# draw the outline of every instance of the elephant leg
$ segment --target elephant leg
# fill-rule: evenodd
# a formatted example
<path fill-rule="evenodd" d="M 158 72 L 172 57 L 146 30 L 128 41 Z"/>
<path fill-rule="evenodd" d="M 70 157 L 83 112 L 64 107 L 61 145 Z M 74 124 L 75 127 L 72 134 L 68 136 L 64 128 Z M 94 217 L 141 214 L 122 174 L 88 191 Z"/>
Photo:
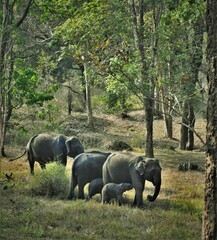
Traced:
<path fill-rule="evenodd" d="M 138 207 L 142 207 L 143 203 L 143 198 L 142 193 L 143 195 L 143 191 L 140 190 L 136 190 L 136 196 L 135 194 L 134 204 L 138 205 L 136 206 Z"/>
<path fill-rule="evenodd" d="M 68 155 L 64 154 L 59 157 L 58 158 L 58 162 L 63 165 L 66 166 L 67 164 L 67 156 Z"/>
<path fill-rule="evenodd" d="M 78 199 L 84 199 L 84 185 L 82 184 L 78 184 Z"/>
<path fill-rule="evenodd" d="M 135 196 L 133 205 L 138 207 L 142 207 L 143 203 L 143 193 L 145 185 L 145 182 L 140 182 L 136 181 L 136 179 L 133 180 L 133 184 L 135 191 Z"/>
<path fill-rule="evenodd" d="M 30 172 L 33 176 L 34 172 L 34 165 L 35 161 L 29 161 L 30 168 Z"/>
<path fill-rule="evenodd" d="M 33 176 L 34 172 L 34 165 L 35 161 L 32 155 L 28 149 L 27 153 L 27 157 L 29 161 L 30 170 L 30 174 L 32 174 Z"/>
<path fill-rule="evenodd" d="M 135 195 L 133 203 L 133 206 L 136 206 L 137 202 L 136 193 Z"/>
<path fill-rule="evenodd" d="M 69 193 L 68 198 L 69 200 L 73 200 L 74 196 L 74 190 L 75 188 L 78 184 L 77 178 L 75 175 L 74 177 L 72 173 L 71 182 L 71 184 Z"/>
<path fill-rule="evenodd" d="M 43 162 L 41 162 L 39 163 L 42 170 L 46 169 L 46 164 Z"/>
<path fill-rule="evenodd" d="M 109 202 L 109 198 L 108 200 L 107 196 L 102 196 L 102 204 L 110 203 Z"/>
<path fill-rule="evenodd" d="M 123 203 L 123 198 L 121 194 L 120 196 L 118 196 L 117 200 L 118 198 L 118 203 L 120 207 Z"/>

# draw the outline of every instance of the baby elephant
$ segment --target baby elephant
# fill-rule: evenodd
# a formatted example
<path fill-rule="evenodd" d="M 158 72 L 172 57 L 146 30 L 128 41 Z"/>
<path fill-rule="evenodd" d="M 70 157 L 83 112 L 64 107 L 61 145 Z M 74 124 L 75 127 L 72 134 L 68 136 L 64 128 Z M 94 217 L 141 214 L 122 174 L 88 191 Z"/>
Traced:
<path fill-rule="evenodd" d="M 88 187 L 88 195 L 86 200 L 90 200 L 94 195 L 100 193 L 101 195 L 101 191 L 103 187 L 103 179 L 101 178 L 95 178 L 97 179 L 93 179 L 90 183 Z"/>
<path fill-rule="evenodd" d="M 111 199 L 115 198 L 118 203 L 120 207 L 121 205 L 122 203 L 123 205 L 123 197 L 122 195 L 125 191 L 130 190 L 133 188 L 133 185 L 129 183 L 123 183 L 119 184 L 111 183 L 107 183 L 102 189 L 102 193 L 101 191 L 102 197 L 102 203 L 109 203 Z"/>

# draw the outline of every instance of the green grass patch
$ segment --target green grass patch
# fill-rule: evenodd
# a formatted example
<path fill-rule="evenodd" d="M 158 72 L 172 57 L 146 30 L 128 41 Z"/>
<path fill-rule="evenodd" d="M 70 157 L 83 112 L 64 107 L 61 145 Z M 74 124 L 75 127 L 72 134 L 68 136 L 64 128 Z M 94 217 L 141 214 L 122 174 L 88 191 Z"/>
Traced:
<path fill-rule="evenodd" d="M 63 165 L 53 162 L 55 163 L 48 164 L 46 169 L 42 171 L 37 171 L 35 175 L 31 177 L 29 185 L 29 191 L 34 195 L 44 196 L 51 197 L 57 197 L 64 198 L 67 196 L 69 188 L 69 179 L 66 173 L 65 167 Z"/>

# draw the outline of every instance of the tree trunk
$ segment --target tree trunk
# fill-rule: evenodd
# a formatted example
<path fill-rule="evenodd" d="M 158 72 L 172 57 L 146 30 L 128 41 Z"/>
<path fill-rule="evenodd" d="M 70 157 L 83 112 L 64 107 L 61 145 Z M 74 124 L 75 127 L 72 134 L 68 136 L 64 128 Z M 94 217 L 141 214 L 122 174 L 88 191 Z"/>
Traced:
<path fill-rule="evenodd" d="M 92 109 L 91 100 L 90 82 L 88 75 L 88 70 L 87 63 L 84 63 L 84 73 L 85 81 L 86 97 L 86 108 L 88 119 L 88 127 L 89 125 L 90 129 L 93 129 L 94 128 L 93 119 Z"/>
<path fill-rule="evenodd" d="M 79 66 L 81 72 L 81 76 L 80 80 L 81 78 L 82 91 L 83 95 L 83 99 L 82 104 L 83 102 L 82 106 L 84 111 L 86 108 L 86 88 L 85 79 L 84 66 L 85 65 L 81 64 Z"/>
<path fill-rule="evenodd" d="M 162 103 L 162 109 L 164 121 L 164 137 L 166 138 L 170 138 L 170 140 L 173 136 L 173 121 L 172 117 L 170 113 L 171 111 L 171 107 L 172 103 L 170 102 L 173 100 L 169 99 L 166 100 L 165 93 L 165 91 L 162 87 L 161 93 Z"/>
<path fill-rule="evenodd" d="M 150 98 L 146 98 L 145 103 L 145 113 L 146 131 L 146 140 L 145 149 L 146 157 L 150 157 L 150 158 L 154 157 L 153 142 L 153 100 Z"/>
<path fill-rule="evenodd" d="M 148 78 L 147 69 L 146 59 L 146 55 L 144 43 L 144 22 L 145 4 L 144 0 L 139 0 L 138 13 L 138 18 L 134 0 L 130 1 L 132 17 L 134 26 L 134 39 L 135 45 L 139 52 L 140 59 L 141 65 L 142 91 L 144 95 L 144 108 L 145 112 L 146 128 L 146 141 L 145 148 L 146 156 L 149 157 L 154 157 L 153 144 L 153 110 L 154 88 L 151 79 Z"/>
<path fill-rule="evenodd" d="M 188 103 L 189 102 L 185 101 L 183 107 L 182 119 L 181 126 L 180 140 L 180 144 L 179 149 L 182 150 L 186 150 L 187 145 L 188 141 L 188 115 L 189 111 L 188 109 L 189 105 L 188 107 Z"/>
<path fill-rule="evenodd" d="M 217 0 L 207 0 L 207 11 L 206 15 L 207 29 L 208 38 L 207 51 L 207 56 L 208 70 L 207 74 L 208 88 L 207 122 L 207 144 L 206 159 L 205 188 L 205 200 L 203 220 L 203 224 L 202 239 L 205 240 L 217 239 L 217 169 L 216 171 L 217 163 L 217 16 L 216 12 L 217 8 Z"/>
<path fill-rule="evenodd" d="M 71 116 L 72 110 L 72 93 L 70 89 L 68 89 L 67 95 L 67 99 L 68 111 L 68 115 Z"/>
<path fill-rule="evenodd" d="M 155 115 L 157 119 L 162 119 L 162 113 L 160 101 L 160 91 L 155 89 L 155 100 L 154 115 Z"/>
<path fill-rule="evenodd" d="M 6 124 L 4 119 L 3 118 L 3 122 L 0 123 L 0 139 L 1 137 L 0 142 L 0 155 L 1 157 L 5 157 L 6 156 L 5 151 L 5 147 L 4 149 L 5 143 L 6 128 Z"/>
<path fill-rule="evenodd" d="M 6 129 L 7 125 L 12 113 L 11 96 L 11 77 L 13 73 L 13 65 L 14 61 L 13 52 L 13 44 L 14 46 L 13 38 L 11 38 L 11 35 L 14 34 L 15 30 L 22 24 L 25 19 L 27 15 L 33 0 L 28 0 L 24 9 L 23 13 L 16 23 L 12 21 L 15 19 L 18 19 L 13 16 L 14 12 L 14 1 L 13 3 L 8 0 L 4 0 L 2 6 L 3 7 L 2 12 L 2 23 L 0 31 L 1 32 L 0 43 L 0 157 L 5 155 L 4 147 L 5 143 Z"/>
<path fill-rule="evenodd" d="M 195 124 L 195 119 L 194 108 L 191 102 L 189 104 L 189 119 L 188 117 L 189 122 L 189 126 L 190 128 L 188 130 L 188 143 L 187 150 L 188 150 L 192 151 L 194 148 L 194 131 L 193 131 Z"/>
<path fill-rule="evenodd" d="M 3 15 L 1 32 L 0 47 L 0 157 L 5 156 L 4 147 L 5 140 L 6 124 L 5 119 L 6 121 L 5 113 L 6 115 L 6 108 L 5 110 L 6 105 L 5 98 L 5 89 L 4 91 L 5 85 L 4 87 L 5 82 L 4 81 L 5 75 L 4 70 L 5 72 L 5 57 L 7 49 L 7 46 L 9 38 L 9 11 L 9 2 L 10 1 L 6 0 L 3 3 Z"/>

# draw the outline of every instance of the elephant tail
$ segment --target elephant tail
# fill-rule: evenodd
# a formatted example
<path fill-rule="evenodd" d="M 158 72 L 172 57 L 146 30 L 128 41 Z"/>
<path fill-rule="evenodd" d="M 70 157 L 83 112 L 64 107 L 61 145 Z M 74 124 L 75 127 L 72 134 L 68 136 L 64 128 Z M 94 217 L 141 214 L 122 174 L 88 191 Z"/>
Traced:
<path fill-rule="evenodd" d="M 31 144 L 31 142 L 39 135 L 36 135 L 32 137 L 29 141 L 25 150 L 22 155 L 19 156 L 15 158 L 9 159 L 9 161 L 13 161 L 18 159 L 24 156 L 27 152 L 28 148 L 30 148 Z"/>
<path fill-rule="evenodd" d="M 19 156 L 15 158 L 9 159 L 9 161 L 13 161 L 18 159 L 22 157 L 26 154 L 27 150 L 25 150 L 22 155 Z"/>

